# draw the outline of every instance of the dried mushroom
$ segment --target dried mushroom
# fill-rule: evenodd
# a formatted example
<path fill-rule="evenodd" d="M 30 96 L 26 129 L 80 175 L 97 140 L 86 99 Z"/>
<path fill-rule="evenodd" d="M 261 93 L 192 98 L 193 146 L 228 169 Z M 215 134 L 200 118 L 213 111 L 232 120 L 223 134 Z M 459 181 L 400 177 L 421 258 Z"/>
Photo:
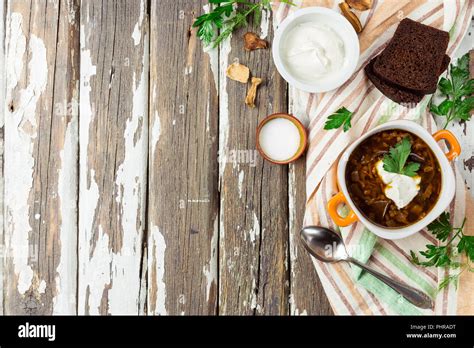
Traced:
<path fill-rule="evenodd" d="M 250 71 L 248 67 L 237 62 L 236 62 L 227 67 L 226 74 L 230 79 L 243 83 L 247 83 L 248 80 L 250 75 Z"/>
<path fill-rule="evenodd" d="M 268 42 L 265 40 L 259 38 L 255 33 L 251 32 L 247 32 L 244 36 L 244 46 L 245 50 L 250 51 L 258 49 L 266 49 L 268 46 Z"/>
<path fill-rule="evenodd" d="M 359 33 L 363 30 L 362 25 L 359 19 L 356 14 L 355 14 L 351 11 L 349 5 L 345 2 L 341 2 L 343 3 L 339 3 L 339 6 L 341 11 L 344 16 L 351 24 L 357 33 Z"/>
<path fill-rule="evenodd" d="M 255 107 L 255 102 L 257 91 L 257 86 L 261 84 L 262 80 L 261 78 L 253 77 L 252 76 L 251 83 L 252 83 L 250 88 L 247 94 L 245 101 L 246 104 L 251 107 Z"/>
<path fill-rule="evenodd" d="M 360 11 L 365 11 L 372 8 L 372 0 L 346 0 L 345 2 L 353 9 Z"/>

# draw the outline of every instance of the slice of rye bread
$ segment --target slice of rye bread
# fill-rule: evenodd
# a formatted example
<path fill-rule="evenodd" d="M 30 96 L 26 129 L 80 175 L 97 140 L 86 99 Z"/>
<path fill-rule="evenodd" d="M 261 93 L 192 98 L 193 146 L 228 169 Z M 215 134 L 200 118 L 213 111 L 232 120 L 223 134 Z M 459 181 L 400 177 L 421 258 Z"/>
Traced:
<path fill-rule="evenodd" d="M 424 95 L 412 92 L 402 88 L 398 88 L 386 83 L 376 75 L 374 74 L 373 69 L 374 64 L 376 60 L 376 57 L 366 65 L 364 69 L 367 76 L 379 91 L 387 97 L 397 103 L 402 104 L 416 104 L 420 102 Z"/>
<path fill-rule="evenodd" d="M 443 61 L 441 67 L 439 71 L 438 77 L 439 79 L 439 75 L 440 75 L 445 71 L 446 71 L 449 65 L 451 60 L 449 56 L 447 55 L 445 55 L 443 59 Z"/>
<path fill-rule="evenodd" d="M 382 93 L 390 99 L 400 104 L 417 104 L 423 98 L 424 94 L 418 93 L 413 92 L 402 88 L 398 88 L 391 85 L 376 76 L 373 72 L 373 66 L 375 62 L 378 57 L 375 57 L 366 65 L 364 69 L 368 77 L 377 88 Z M 439 72 L 438 76 L 442 74 L 447 68 L 450 62 L 450 57 L 446 54 Z"/>
<path fill-rule="evenodd" d="M 380 78 L 396 86 L 407 89 L 423 94 L 427 94 L 434 93 L 436 89 L 439 69 L 441 68 L 449 40 L 449 35 L 447 32 L 428 26 L 422 24 L 407 18 L 401 21 L 393 37 L 384 51 L 380 54 L 373 67 L 373 73 Z"/>

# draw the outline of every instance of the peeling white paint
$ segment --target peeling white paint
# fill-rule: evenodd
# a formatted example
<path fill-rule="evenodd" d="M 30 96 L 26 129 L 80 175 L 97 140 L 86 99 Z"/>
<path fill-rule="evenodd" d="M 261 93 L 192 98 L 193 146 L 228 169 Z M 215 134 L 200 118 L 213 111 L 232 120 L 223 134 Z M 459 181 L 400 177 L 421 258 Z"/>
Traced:
<path fill-rule="evenodd" d="M 307 316 L 307 310 L 305 309 L 300 312 L 300 310 L 293 305 L 295 301 L 294 302 L 294 297 L 292 293 L 290 296 L 290 305 L 291 309 L 292 307 L 290 315 L 295 316 Z"/>
<path fill-rule="evenodd" d="M 290 315 L 295 316 L 303 316 L 307 315 L 307 313 L 306 309 L 300 312 L 300 311 L 296 306 L 296 302 L 294 296 L 294 294 L 290 294 L 289 297 L 290 310 L 291 309 Z"/>
<path fill-rule="evenodd" d="M 242 170 L 240 170 L 238 178 L 238 184 L 239 198 L 242 198 L 243 189 L 244 171 Z"/>
<path fill-rule="evenodd" d="M 250 241 L 253 243 L 255 243 L 256 239 L 259 237 L 260 233 L 260 226 L 259 221 L 254 211 L 253 214 L 253 228 L 249 231 Z"/>
<path fill-rule="evenodd" d="M 141 256 L 142 230 L 137 230 L 137 213 L 140 212 L 139 220 L 143 221 L 146 184 L 145 174 L 148 132 L 147 134 L 148 86 L 148 43 L 144 47 L 142 70 L 139 77 L 133 74 L 132 95 L 132 112 L 126 122 L 124 134 L 124 159 L 117 169 L 115 180 L 116 192 L 115 200 L 121 205 L 118 218 L 121 223 L 123 248 L 115 252 L 109 248 L 109 231 L 104 231 L 104 226 L 98 226 L 98 236 L 95 235 L 94 222 L 99 196 L 99 192 L 94 175 L 94 170 L 88 166 L 88 158 L 87 145 L 89 141 L 89 127 L 95 116 L 90 101 L 90 78 L 96 74 L 96 67 L 92 64 L 90 50 L 85 48 L 86 36 L 83 25 L 81 27 L 81 50 L 80 135 L 81 145 L 80 213 L 79 226 L 81 238 L 79 251 L 82 264 L 80 268 L 79 311 L 84 311 L 87 306 L 91 314 L 98 314 L 102 300 L 107 300 L 108 313 L 127 314 L 136 314 L 138 309 L 140 292 L 140 278 L 135 276 L 140 268 Z M 85 304 L 87 287 L 90 292 L 89 303 Z M 95 243 L 94 253 L 90 255 L 92 243 Z M 123 291 L 126 287 L 128 296 L 123 297 Z M 141 134 L 137 139 L 136 134 Z"/>
<path fill-rule="evenodd" d="M 157 225 L 151 225 L 148 240 L 148 263 L 147 267 L 148 281 L 148 307 L 147 305 L 148 314 L 157 315 L 167 315 L 166 302 L 165 264 L 165 260 L 166 242 Z M 161 134 L 161 123 L 159 115 L 155 108 L 153 120 L 153 124 L 151 128 L 150 145 L 150 150 L 152 154 L 151 159 L 150 168 L 154 167 L 155 160 Z M 158 105 L 157 96 L 156 83 L 153 87 L 151 95 L 152 101 L 152 105 Z M 156 298 L 155 303 L 151 303 L 155 294 Z M 176 122 L 173 119 L 173 126 Z"/>
<path fill-rule="evenodd" d="M 269 26 L 271 14 L 272 11 L 270 10 L 263 10 L 262 13 L 262 17 L 260 25 L 260 37 L 261 39 L 265 39 L 268 35 Z"/>
<path fill-rule="evenodd" d="M 140 5 L 140 13 L 138 21 L 135 25 L 132 33 L 132 37 L 135 46 L 139 45 L 141 41 L 141 28 L 143 23 L 144 15 L 144 0 L 141 0 Z"/>
<path fill-rule="evenodd" d="M 137 23 L 134 28 L 134 30 L 132 34 L 132 38 L 135 46 L 139 45 L 139 44 L 141 40 L 141 33 L 139 28 L 139 24 Z"/>
<path fill-rule="evenodd" d="M 111 264 L 106 261 L 112 257 L 109 247 L 109 235 L 103 231 L 102 226 L 98 226 L 98 237 L 95 246 L 95 253 L 89 258 L 89 248 L 90 240 L 84 241 L 79 244 L 80 250 L 80 260 L 85 260 L 82 262 L 87 262 L 87 268 L 82 267 L 80 274 L 79 284 L 83 284 L 79 289 L 79 314 L 85 314 L 84 308 L 89 306 L 89 314 L 94 315 L 100 314 L 100 308 L 104 290 L 107 287 L 111 285 Z M 90 295 L 87 304 L 85 295 L 86 284 L 89 285 Z M 87 236 L 91 236 L 90 231 L 87 231 Z M 130 289 L 127 286 L 127 294 Z"/>
<path fill-rule="evenodd" d="M 192 66 L 187 66 L 185 69 L 184 74 L 187 76 L 191 74 L 192 74 L 193 68 Z"/>
<path fill-rule="evenodd" d="M 76 207 L 76 191 L 77 183 L 75 182 L 77 175 L 77 155 L 78 141 L 77 137 L 78 123 L 78 118 L 75 116 L 70 120 L 65 133 L 64 146 L 60 153 L 61 163 L 61 168 L 58 174 L 58 190 L 61 218 L 61 222 L 59 239 L 60 247 L 60 261 L 56 270 L 55 284 L 56 288 L 55 295 L 53 299 L 53 314 L 61 315 L 68 314 L 75 314 L 76 310 L 76 298 L 70 294 L 75 294 L 77 285 L 76 273 L 70 271 L 77 269 L 76 250 L 77 246 L 76 231 L 77 212 Z M 73 95 L 77 95 L 77 90 L 75 90 Z"/>
<path fill-rule="evenodd" d="M 29 71 L 30 72 L 29 76 L 32 94 L 37 93 L 41 93 L 45 90 L 47 83 L 48 72 L 48 68 L 46 50 L 43 40 L 39 38 L 33 34 L 31 34 L 29 39 L 30 61 L 28 65 Z M 39 99 L 39 96 L 36 96 L 37 100 Z"/>
<path fill-rule="evenodd" d="M 219 106 L 219 120 L 220 118 L 219 127 L 219 184 L 221 183 L 227 161 L 229 125 L 229 115 L 228 102 L 227 83 L 226 68 L 228 64 L 229 55 L 231 50 L 231 34 L 228 39 L 224 40 L 221 44 L 220 48 L 221 54 L 221 65 L 224 69 L 220 69 L 219 73 L 220 89 L 219 93 L 220 97 Z"/>
<path fill-rule="evenodd" d="M 295 189 L 296 187 L 296 175 L 294 166 L 290 166 L 288 175 L 289 179 L 288 192 L 289 202 L 288 200 L 289 212 L 289 224 L 290 230 L 295 228 L 296 221 L 296 203 L 295 198 L 297 194 Z M 297 254 L 299 242 L 296 235 L 292 234 L 290 239 L 290 243 L 289 247 L 290 251 L 290 260 L 291 264 L 297 264 Z M 291 271 L 294 277 L 296 268 L 292 266 Z"/>
<path fill-rule="evenodd" d="M 304 316 L 308 315 L 307 312 L 307 310 L 305 309 L 300 312 L 300 309 L 296 307 L 296 302 L 294 298 L 294 294 L 291 294 L 289 297 L 289 301 L 291 310 L 290 315 L 295 316 Z"/>
<path fill-rule="evenodd" d="M 32 229 L 29 223 L 29 213 L 30 205 L 28 201 L 33 182 L 33 170 L 35 161 L 33 155 L 34 140 L 37 135 L 36 108 L 39 100 L 46 87 L 48 71 L 46 48 L 42 40 L 31 33 L 28 45 L 28 72 L 24 72 L 24 62 L 26 50 L 26 39 L 23 33 L 22 24 L 22 16 L 18 13 L 13 13 L 8 17 L 7 32 L 7 55 L 6 60 L 8 68 L 7 73 L 7 101 L 15 100 L 14 112 L 6 109 L 5 130 L 7 135 L 5 139 L 5 175 L 6 229 L 5 240 L 7 257 L 11 257 L 14 268 L 14 272 L 18 278 L 17 288 L 19 293 L 23 295 L 29 290 L 32 285 L 34 273 L 29 263 L 29 234 Z M 27 78 L 27 86 L 12 95 L 23 73 Z"/>
<path fill-rule="evenodd" d="M 161 124 L 159 115 L 156 109 L 155 110 L 153 120 L 153 124 L 151 128 L 151 137 L 150 144 L 151 142 L 152 161 L 154 158 L 156 149 L 157 149 L 160 138 L 161 132 Z M 156 84 L 154 84 L 152 93 L 151 97 L 153 98 L 152 105 L 157 105 L 157 97 Z M 175 120 L 173 120 L 173 125 L 175 124 Z"/>
<path fill-rule="evenodd" d="M 250 271 L 252 278 L 252 285 L 251 289 L 250 300 L 249 305 L 250 303 L 250 309 L 254 310 L 255 309 L 257 308 L 257 293 L 256 280 L 256 276 L 253 271 L 253 266 L 251 266 L 251 273 Z"/>
<path fill-rule="evenodd" d="M 67 0 L 66 2 L 66 6 L 68 10 L 67 13 L 68 20 L 69 24 L 73 24 L 75 23 L 76 13 L 74 5 L 71 0 Z"/>
<path fill-rule="evenodd" d="M 109 238 L 100 225 L 98 227 L 98 235 L 95 247 L 95 252 L 91 258 L 89 248 L 92 236 L 95 213 L 99 199 L 99 190 L 96 182 L 94 169 L 88 168 L 89 127 L 95 116 L 93 112 L 90 98 L 91 90 L 91 78 L 96 75 L 96 66 L 92 64 L 91 51 L 85 48 L 85 44 L 90 39 L 86 35 L 84 25 L 81 25 L 81 58 L 80 81 L 80 116 L 79 129 L 80 147 L 80 164 L 81 172 L 79 186 L 79 258 L 80 262 L 79 283 L 79 293 L 78 304 L 79 314 L 85 314 L 85 307 L 89 308 L 90 314 L 98 314 L 103 290 L 110 282 L 110 265 L 104 261 L 110 259 L 109 244 Z M 86 303 L 86 294 L 87 284 L 90 290 L 89 303 Z"/>
<path fill-rule="evenodd" d="M 218 244 L 217 246 L 218 226 L 218 219 L 217 214 L 214 218 L 212 236 L 210 245 L 211 247 L 210 259 L 208 264 L 203 267 L 203 273 L 206 280 L 206 298 L 208 302 L 210 295 L 210 290 L 213 282 L 217 285 L 217 269 L 218 265 L 217 258 L 217 252 Z"/>
<path fill-rule="evenodd" d="M 5 89 L 6 77 L 7 73 L 5 70 L 5 54 L 4 50 L 5 46 L 5 26 L 0 24 L 0 71 L 1 69 L 0 78 L 0 100 L 4 103 L 2 108 L 0 108 L 0 127 L 4 127 L 5 109 Z M 5 233 L 4 224 L 4 196 L 2 193 L 0 196 L 0 240 L 4 242 L 4 231 Z M 5 264 L 3 261 L 0 265 L 0 284 L 4 284 L 4 272 Z M 0 291 L 0 314 L 4 313 L 3 305 L 4 301 L 4 291 Z M 1 0 L 0 5 L 0 18 L 5 18 L 5 2 Z M 4 141 L 0 141 L 0 153 L 4 155 Z M 0 192 L 4 192 L 4 181 L 2 176 L 0 183 Z"/>
<path fill-rule="evenodd" d="M 209 47 L 204 47 L 204 52 L 209 56 L 211 72 L 212 72 L 216 89 L 218 89 L 219 83 L 218 85 L 219 77 L 219 53 L 217 48 L 213 48 Z M 204 13 L 209 13 L 210 11 L 210 5 L 208 4 L 204 6 L 203 7 Z"/>
<path fill-rule="evenodd" d="M 80 143 L 84 145 L 80 147 L 80 167 L 87 172 L 80 175 L 80 191 L 79 208 L 80 214 L 79 225 L 80 235 L 90 235 L 96 207 L 99 197 L 98 187 L 95 181 L 94 169 L 88 170 L 88 153 L 86 144 L 89 144 L 89 127 L 94 118 L 90 98 L 91 88 L 90 83 L 91 77 L 96 76 L 96 66 L 92 62 L 90 50 L 86 50 L 84 46 L 86 39 L 84 29 L 84 25 L 81 25 L 81 58 L 80 81 L 80 127 L 79 131 L 80 137 Z M 85 248 L 90 242 L 85 240 L 80 245 Z M 90 187 L 88 187 L 87 176 L 89 176 L 91 182 Z M 83 261 L 87 260 L 88 256 Z"/>
<path fill-rule="evenodd" d="M 166 243 L 164 237 L 157 226 L 152 226 L 151 231 L 149 249 L 148 268 L 149 288 L 149 292 L 153 291 L 153 286 L 156 290 L 156 303 L 154 304 L 155 310 L 149 314 L 160 315 L 167 315 L 166 304 L 166 286 L 164 278 L 165 268 L 165 259 Z M 154 271 L 156 275 L 156 284 L 152 284 L 152 274 Z M 148 306 L 150 312 L 153 305 L 149 303 Z"/>
<path fill-rule="evenodd" d="M 44 294 L 46 289 L 47 284 L 45 284 L 47 283 L 43 280 L 42 279 L 38 286 L 38 293 L 40 294 Z"/>
<path fill-rule="evenodd" d="M 154 154 L 158 145 L 160 137 L 161 131 L 161 124 L 160 119 L 156 111 L 154 118 L 154 120 L 151 132 L 152 134 L 151 138 L 154 145 L 152 145 L 152 150 L 153 154 Z"/>
<path fill-rule="evenodd" d="M 90 239 L 93 233 L 92 229 L 95 212 L 99 198 L 99 191 L 98 186 L 95 180 L 95 173 L 92 168 L 90 171 L 90 186 L 88 189 L 86 175 L 80 175 L 79 206 L 79 259 L 81 263 L 78 283 L 80 284 L 78 301 L 79 314 L 85 314 L 85 306 L 89 307 L 90 314 L 99 314 L 100 299 L 102 295 L 102 290 L 96 290 L 99 288 L 104 289 L 105 285 L 110 283 L 110 277 L 109 264 L 103 261 L 110 259 L 108 235 L 104 233 L 102 227 L 98 226 L 99 235 L 95 245 L 95 256 L 90 257 L 89 253 Z M 81 168 L 85 168 L 87 162 L 82 153 L 88 151 L 81 148 Z M 91 303 L 86 303 L 86 288 L 90 283 L 90 298 Z M 81 131 L 80 139 L 88 138 L 88 135 L 84 135 Z M 80 128 L 86 128 L 81 119 Z M 93 297 L 98 295 L 99 303 L 93 302 L 98 300 Z"/>
<path fill-rule="evenodd" d="M 33 276 L 33 272 L 32 268 L 28 265 L 27 265 L 22 268 L 17 267 L 17 262 L 19 258 L 24 259 L 29 259 L 23 254 L 18 258 L 17 256 L 15 259 L 15 273 L 18 274 L 18 283 L 17 287 L 18 291 L 21 295 L 24 295 L 30 288 L 32 284 Z M 20 251 L 24 252 L 24 250 Z"/>
<path fill-rule="evenodd" d="M 255 310 L 257 306 L 257 300 L 256 289 L 252 286 L 254 286 L 254 282 L 252 285 L 251 299 L 250 302 L 250 309 Z"/>
<path fill-rule="evenodd" d="M 140 287 L 139 280 L 136 276 L 140 267 L 143 229 L 137 230 L 137 219 L 141 221 L 140 226 L 144 226 L 146 178 L 146 158 L 148 142 L 148 133 L 147 129 L 148 119 L 147 115 L 148 105 L 148 44 L 145 43 L 141 75 L 138 79 L 133 73 L 132 96 L 132 115 L 126 122 L 126 127 L 124 132 L 125 146 L 124 144 L 125 154 L 124 159 L 117 169 L 115 184 L 117 193 L 115 197 L 121 208 L 117 219 L 121 220 L 123 248 L 109 260 L 114 270 L 113 285 L 109 292 L 109 299 L 110 313 L 130 314 L 136 313 L 139 303 L 139 293 Z M 127 288 L 127 296 L 123 296 L 123 288 Z M 140 137 L 136 139 L 135 134 L 140 132 Z M 138 212 L 142 216 L 137 216 Z"/>
<path fill-rule="evenodd" d="M 204 48 L 204 52 L 209 56 L 210 66 L 214 81 L 214 85 L 216 89 L 219 89 L 219 57 L 218 50 L 217 48 L 213 48 L 207 47 L 208 48 Z"/>
<path fill-rule="evenodd" d="M 225 252 L 225 229 L 223 220 L 223 216 L 222 209 L 221 209 L 219 221 L 219 241 L 218 245 L 220 252 L 219 258 L 223 260 L 227 260 L 226 262 L 226 266 L 229 267 L 229 262 L 231 262 L 231 260 L 226 258 L 228 257 L 227 256 Z M 223 282 L 219 280 L 218 285 L 218 292 L 222 294 L 223 288 Z M 220 307 L 223 305 L 222 300 L 223 296 L 218 296 L 218 306 Z M 221 263 L 218 264 L 219 269 L 218 271 L 220 272 Z"/>
<path fill-rule="evenodd" d="M 221 185 L 227 159 L 229 123 L 228 96 L 226 88 L 227 84 L 225 70 L 228 65 L 228 59 L 231 49 L 231 42 L 230 44 L 231 37 L 230 37 L 220 45 L 221 61 L 216 63 L 216 69 L 220 66 L 224 67 L 219 72 L 219 150 L 218 154 L 219 168 L 219 186 Z M 220 250 L 222 250 L 222 259 L 226 260 L 225 247 L 225 239 L 224 208 L 220 209 L 220 222 L 219 226 L 220 236 Z M 226 206 L 223 199 L 221 199 L 221 208 Z M 222 282 L 219 282 L 219 291 L 222 292 Z M 219 305 L 221 305 L 222 295 L 219 299 Z M 211 61 L 211 68 L 212 66 L 212 59 Z"/>
<path fill-rule="evenodd" d="M 12 13 L 8 18 L 7 22 L 6 47 L 7 51 L 6 60 L 6 66 L 10 67 L 6 71 L 7 76 L 6 83 L 7 90 L 11 93 L 16 86 L 21 76 L 23 69 L 23 56 L 26 50 L 26 38 L 23 33 L 22 22 L 22 16 L 18 13 Z"/>
<path fill-rule="evenodd" d="M 209 133 L 210 129 L 210 106 L 211 102 L 210 95 L 210 91 L 208 91 L 207 105 L 206 116 L 206 132 Z"/>
<path fill-rule="evenodd" d="M 203 268 L 203 272 L 204 276 L 206 279 L 206 300 L 209 301 L 210 290 L 213 279 L 212 274 L 212 270 L 211 270 L 209 265 L 205 265 Z"/>

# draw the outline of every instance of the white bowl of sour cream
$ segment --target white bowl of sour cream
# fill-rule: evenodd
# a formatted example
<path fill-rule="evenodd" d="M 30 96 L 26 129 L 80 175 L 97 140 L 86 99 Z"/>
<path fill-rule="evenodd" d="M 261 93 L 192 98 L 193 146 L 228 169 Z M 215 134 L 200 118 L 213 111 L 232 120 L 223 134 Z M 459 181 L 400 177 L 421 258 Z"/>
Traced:
<path fill-rule="evenodd" d="M 357 34 L 347 19 L 340 14 L 330 9 L 321 7 L 309 7 L 292 12 L 278 27 L 274 37 L 272 48 L 273 58 L 278 71 L 289 84 L 301 90 L 314 93 L 330 91 L 340 86 L 349 79 L 356 69 L 359 58 L 359 42 Z"/>

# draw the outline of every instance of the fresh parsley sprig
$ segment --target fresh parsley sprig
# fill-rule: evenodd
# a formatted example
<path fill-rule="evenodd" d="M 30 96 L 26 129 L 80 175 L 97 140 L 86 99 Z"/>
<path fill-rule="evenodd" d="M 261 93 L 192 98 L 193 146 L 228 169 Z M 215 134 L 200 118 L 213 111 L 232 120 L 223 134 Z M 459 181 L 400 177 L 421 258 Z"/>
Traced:
<path fill-rule="evenodd" d="M 411 152 L 411 144 L 409 138 L 405 137 L 398 143 L 393 147 L 391 147 L 388 154 L 383 157 L 383 167 L 385 171 L 393 173 L 401 174 L 412 177 L 416 175 L 418 170 L 419 170 L 420 164 L 415 162 L 406 163 L 409 156 Z"/>
<path fill-rule="evenodd" d="M 446 278 L 439 285 L 440 290 L 452 283 L 456 284 L 461 274 L 466 271 L 474 272 L 474 268 L 471 264 L 474 260 L 474 236 L 465 235 L 463 231 L 466 221 L 466 217 L 463 221 L 461 227 L 453 227 L 450 222 L 450 214 L 445 212 L 436 220 L 428 225 L 428 230 L 441 242 L 447 242 L 443 245 L 434 245 L 432 244 L 426 245 L 426 250 L 420 252 L 419 254 L 424 257 L 424 261 L 420 260 L 419 256 L 414 251 L 410 251 L 412 262 L 416 265 L 424 267 L 448 267 L 454 269 L 460 269 L 457 273 Z M 460 254 L 463 253 L 467 256 L 467 262 L 463 263 L 453 260 L 453 250 Z M 454 244 L 457 240 L 457 245 Z"/>
<path fill-rule="evenodd" d="M 217 29 L 222 28 L 225 17 L 229 17 L 232 13 L 234 9 L 232 2 L 224 3 L 223 2 L 219 3 L 214 0 L 210 0 L 210 4 L 219 4 L 213 10 L 200 16 L 196 18 L 195 22 L 193 23 L 193 27 L 199 27 L 197 35 L 203 42 L 207 46 L 211 44 L 215 37 Z"/>
<path fill-rule="evenodd" d="M 254 24 L 259 26 L 262 16 L 262 10 L 271 10 L 271 0 L 264 0 L 253 2 L 242 0 L 209 0 L 210 5 L 213 6 L 211 11 L 198 17 L 193 24 L 193 27 L 199 27 L 197 35 L 203 42 L 207 46 L 216 47 L 230 35 L 235 29 L 248 25 L 248 17 L 253 14 L 254 18 Z M 294 5 L 290 0 L 282 0 L 281 1 L 290 5 Z"/>
<path fill-rule="evenodd" d="M 457 64 L 455 65 L 451 64 L 446 79 L 445 77 L 441 78 L 438 84 L 438 89 L 445 98 L 440 104 L 436 105 L 431 101 L 430 110 L 433 114 L 443 117 L 447 117 L 443 128 L 447 127 L 449 123 L 455 120 L 462 120 L 469 121 L 471 116 L 470 114 L 474 107 L 474 98 L 472 95 L 474 92 L 474 79 L 469 79 L 469 55 L 468 53 L 457 60 Z"/>
<path fill-rule="evenodd" d="M 325 130 L 336 129 L 342 126 L 343 127 L 343 131 L 346 132 L 351 128 L 351 120 L 353 113 L 346 108 L 344 107 L 339 108 L 336 112 L 329 116 L 328 117 L 324 127 Z"/>

